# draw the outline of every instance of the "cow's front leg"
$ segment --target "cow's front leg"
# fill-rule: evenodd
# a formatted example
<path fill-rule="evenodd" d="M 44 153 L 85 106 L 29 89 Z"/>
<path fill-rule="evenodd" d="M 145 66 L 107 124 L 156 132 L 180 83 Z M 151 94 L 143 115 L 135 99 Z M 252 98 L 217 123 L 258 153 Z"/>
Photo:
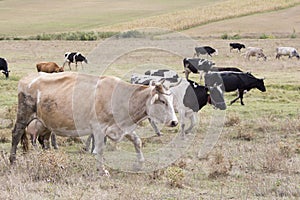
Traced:
<path fill-rule="evenodd" d="M 190 118 L 190 124 L 189 128 L 185 130 L 185 134 L 187 134 L 191 132 L 196 123 L 196 114 L 194 113 L 190 116 L 189 120 Z"/>
<path fill-rule="evenodd" d="M 144 158 L 142 151 L 141 152 L 142 144 L 141 139 L 139 137 L 135 132 L 131 132 L 133 133 L 129 133 L 124 136 L 131 141 L 134 145 L 137 155 L 137 158 L 139 163 L 143 163 L 145 159 Z"/>
<path fill-rule="evenodd" d="M 155 122 L 149 118 L 150 119 L 148 119 L 157 136 L 162 136 L 162 135 Z"/>

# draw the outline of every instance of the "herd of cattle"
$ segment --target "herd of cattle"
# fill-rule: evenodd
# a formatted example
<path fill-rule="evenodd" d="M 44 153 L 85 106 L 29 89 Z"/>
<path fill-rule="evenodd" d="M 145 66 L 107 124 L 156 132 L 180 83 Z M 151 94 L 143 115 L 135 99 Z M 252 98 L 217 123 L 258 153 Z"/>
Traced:
<path fill-rule="evenodd" d="M 64 63 L 62 67 L 53 62 L 36 64 L 37 71 L 47 73 L 39 73 L 22 78 L 19 82 L 18 89 L 18 107 L 16 123 L 12 132 L 12 145 L 10 157 L 11 164 L 16 160 L 17 145 L 21 140 L 24 150 L 28 149 L 26 130 L 31 136 L 31 143 L 36 146 L 36 138 L 44 148 L 49 148 L 49 140 L 51 135 L 53 146 L 57 148 L 55 135 L 74 137 L 89 135 L 89 139 L 93 139 L 94 150 L 99 156 L 99 169 L 101 174 L 107 174 L 103 164 L 103 150 L 106 138 L 119 142 L 125 135 L 134 145 L 139 163 L 145 161 L 141 149 L 142 144 L 138 135 L 134 132 L 139 122 L 148 119 L 154 131 L 158 136 L 162 135 L 156 124 L 161 123 L 173 128 L 180 122 L 180 130 L 182 137 L 191 132 L 196 123 L 197 114 L 207 103 L 218 109 L 223 110 L 227 108 L 224 97 L 224 92 L 238 91 L 238 97 L 232 100 L 230 105 L 240 99 L 240 103 L 244 106 L 243 96 L 246 91 L 256 88 L 262 92 L 266 91 L 263 79 L 257 78 L 250 73 L 234 67 L 226 68 L 216 67 L 214 62 L 198 56 L 206 54 L 211 56 L 219 51 L 207 46 L 195 48 L 195 54 L 193 58 L 183 58 L 183 65 L 185 78 L 180 77 L 176 72 L 168 69 L 150 70 L 142 74 L 132 74 L 130 83 L 125 82 L 118 78 L 106 76 L 95 76 L 70 72 L 64 72 L 64 66 L 68 63 L 71 72 L 70 63 L 75 63 L 77 70 L 77 63 L 88 62 L 86 58 L 78 52 L 66 53 Z M 297 50 L 291 47 L 277 47 L 276 52 L 276 58 L 286 55 L 290 57 L 299 57 Z M 248 47 L 245 54 L 247 60 L 252 56 L 267 59 L 261 48 Z M 189 79 L 189 73 L 199 73 L 201 79 L 203 74 L 205 86 Z M 0 66 L 7 78 L 9 73 L 5 59 L 0 59 Z M 244 44 L 236 43 L 230 43 L 230 50 L 246 48 Z M 190 126 L 186 128 L 186 119 L 190 121 Z M 74 119 L 75 115 L 79 115 L 79 119 Z M 52 88 L 59 88 L 54 93 Z M 174 112 L 179 113 L 179 120 Z M 77 90 L 73 89 L 75 85 Z"/>

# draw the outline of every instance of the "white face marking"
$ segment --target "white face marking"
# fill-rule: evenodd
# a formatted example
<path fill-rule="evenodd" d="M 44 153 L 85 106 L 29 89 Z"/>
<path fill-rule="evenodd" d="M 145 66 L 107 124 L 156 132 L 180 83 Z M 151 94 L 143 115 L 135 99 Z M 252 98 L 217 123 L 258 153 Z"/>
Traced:
<path fill-rule="evenodd" d="M 193 87 L 196 88 L 197 88 L 197 85 L 194 81 L 193 83 Z"/>

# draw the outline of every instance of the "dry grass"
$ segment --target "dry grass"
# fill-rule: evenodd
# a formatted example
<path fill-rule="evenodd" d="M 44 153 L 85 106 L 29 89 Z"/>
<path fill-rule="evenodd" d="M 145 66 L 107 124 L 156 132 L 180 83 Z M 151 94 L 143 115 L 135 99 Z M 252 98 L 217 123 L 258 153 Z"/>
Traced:
<path fill-rule="evenodd" d="M 129 22 L 123 23 L 102 28 L 99 30 L 120 31 L 129 30 L 147 27 L 157 27 L 165 29 L 180 31 L 201 25 L 209 23 L 226 19 L 249 15 L 254 13 L 258 13 L 281 9 L 290 7 L 300 3 L 299 0 L 290 0 L 286 1 L 276 0 L 268 1 L 252 0 L 250 1 L 246 0 L 242 1 L 236 0 L 227 0 L 229 1 L 224 1 L 211 5 L 198 7 L 181 11 L 140 19 Z"/>
<path fill-rule="evenodd" d="M 0 145 L 0 191 L 2 199 L 153 199 L 294 199 L 300 198 L 300 145 L 300 115 L 298 107 L 299 103 L 299 61 L 294 59 L 275 60 L 274 50 L 277 45 L 285 44 L 291 46 L 300 43 L 298 38 L 281 40 L 258 40 L 244 39 L 240 41 L 250 46 L 262 46 L 269 58 L 266 62 L 253 60 L 247 61 L 237 53 L 229 53 L 228 41 L 212 39 L 211 44 L 219 49 L 219 55 L 213 58 L 218 66 L 238 66 L 260 77 L 266 76 L 267 93 L 262 93 L 256 90 L 252 90 L 245 95 L 244 99 L 246 106 L 241 106 L 238 102 L 228 107 L 226 114 L 226 124 L 216 146 L 205 159 L 199 160 L 197 156 L 211 120 L 213 109 L 208 106 L 204 107 L 200 114 L 200 124 L 195 131 L 195 138 L 193 142 L 180 158 L 167 168 L 160 169 L 153 172 L 136 174 L 123 172 L 117 169 L 108 168 L 111 174 L 111 178 L 100 177 L 96 170 L 96 160 L 93 155 L 81 151 L 83 144 L 59 138 L 60 149 L 56 151 L 52 150 L 44 152 L 39 149 L 23 155 L 20 147 L 17 156 L 18 161 L 15 166 L 11 167 L 8 160 L 10 147 L 11 133 L 11 128 L 7 128 L 11 117 L 8 111 L 14 112 L 16 101 L 17 80 L 29 72 L 35 72 L 34 63 L 45 60 L 62 62 L 63 53 L 68 49 L 77 49 L 83 53 L 87 53 L 97 46 L 97 42 L 67 42 L 1 41 L 0 53 L 7 55 L 12 73 L 12 79 L 7 80 L 0 78 L 1 94 L 0 133 L 5 139 Z M 130 68 L 142 63 L 156 63 L 163 62 L 177 69 L 182 69 L 181 59 L 160 52 L 136 51 L 124 56 L 116 61 L 118 66 L 118 75 L 124 75 Z M 149 129 L 143 132 L 139 132 L 145 142 L 144 151 L 150 151 L 159 146 L 167 143 L 178 133 L 178 129 L 163 129 L 164 136 L 160 138 L 150 138 L 154 133 Z M 117 146 L 134 150 L 130 142 L 124 141 Z M 224 96 L 228 102 L 235 97 L 234 93 Z M 107 154 L 115 149 L 111 148 L 106 150 Z M 199 39 L 200 44 L 208 41 Z M 199 76 L 192 76 L 197 81 Z"/>

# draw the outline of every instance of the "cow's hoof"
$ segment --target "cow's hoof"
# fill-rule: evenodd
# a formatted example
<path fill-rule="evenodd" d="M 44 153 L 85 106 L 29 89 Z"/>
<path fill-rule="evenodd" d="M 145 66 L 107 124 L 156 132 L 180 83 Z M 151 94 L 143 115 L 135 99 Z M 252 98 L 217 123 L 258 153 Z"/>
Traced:
<path fill-rule="evenodd" d="M 11 164 L 14 164 L 16 160 L 16 155 L 10 155 L 9 159 Z"/>
<path fill-rule="evenodd" d="M 100 176 L 105 177 L 110 177 L 110 172 L 109 174 L 108 170 L 104 170 L 106 169 L 100 171 Z"/>

